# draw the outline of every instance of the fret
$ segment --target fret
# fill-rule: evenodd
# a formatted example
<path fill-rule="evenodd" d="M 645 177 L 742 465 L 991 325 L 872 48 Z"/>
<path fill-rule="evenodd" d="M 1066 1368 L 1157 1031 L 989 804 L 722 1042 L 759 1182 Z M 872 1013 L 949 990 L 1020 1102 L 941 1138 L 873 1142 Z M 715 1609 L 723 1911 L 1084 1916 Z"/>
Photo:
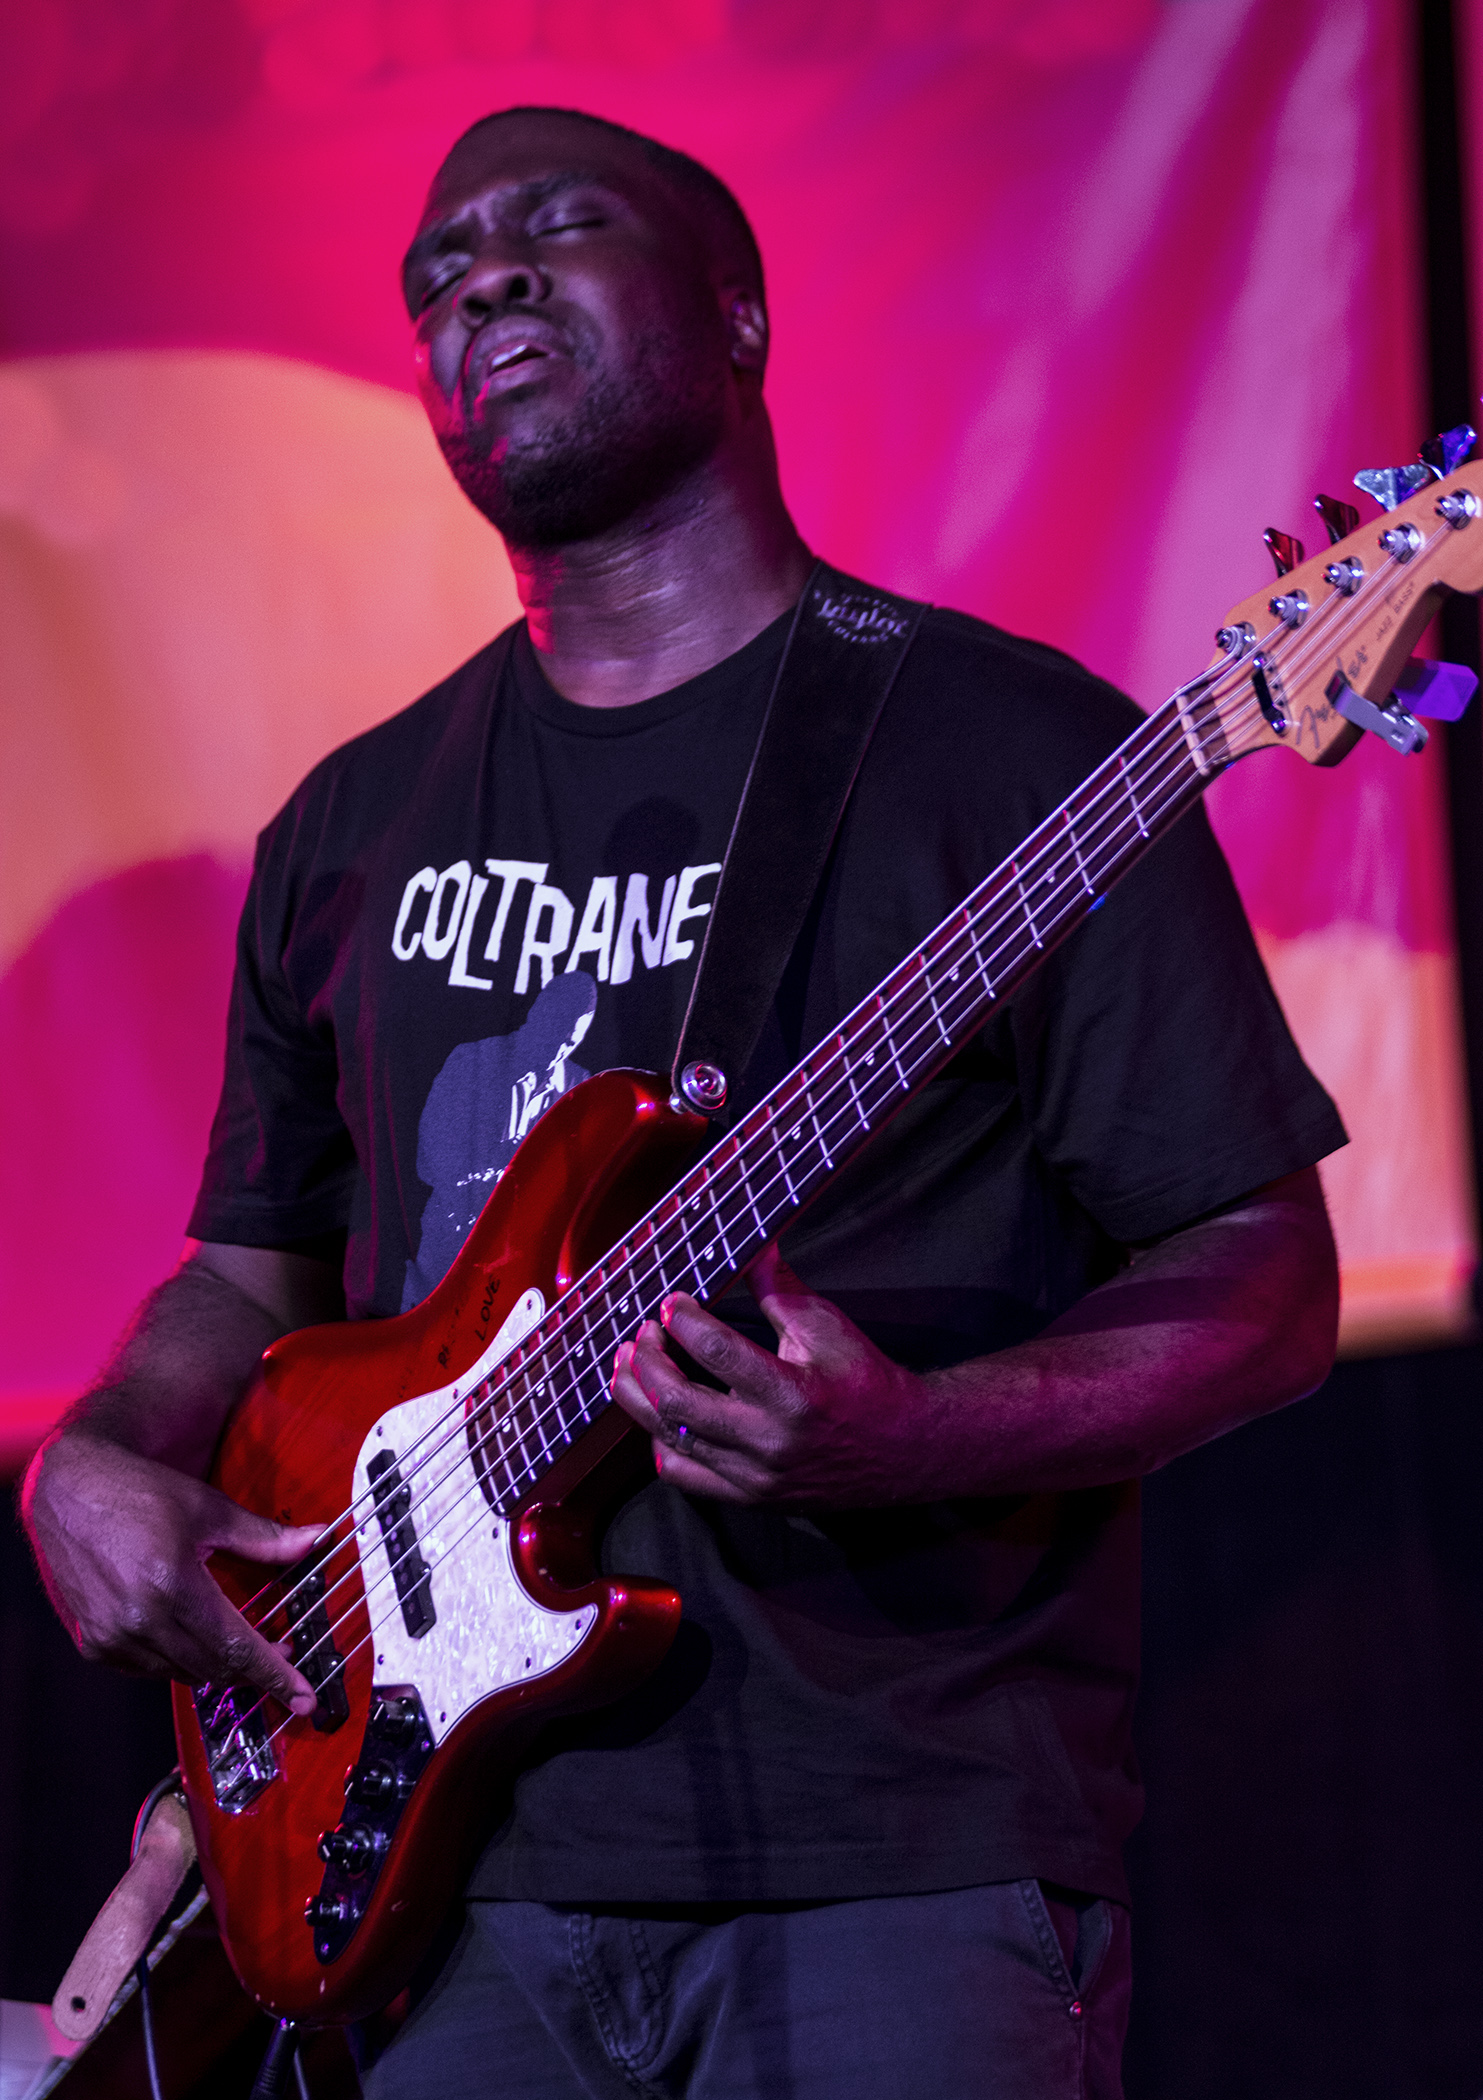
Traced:
<path fill-rule="evenodd" d="M 819 1120 L 817 1106 L 811 1112 L 816 1137 L 822 1157 L 825 1170 L 832 1173 L 833 1169 L 833 1160 Z"/>
<path fill-rule="evenodd" d="M 689 1243 L 686 1210 L 681 1189 L 675 1189 L 665 1198 L 665 1206 L 658 1230 L 667 1238 L 660 1260 L 667 1272 L 677 1261 L 682 1267 L 694 1269 L 693 1249 Z"/>
<path fill-rule="evenodd" d="M 790 1201 L 796 1206 L 798 1202 L 797 1194 L 790 1175 L 787 1161 L 782 1150 L 781 1141 L 777 1146 L 777 1155 L 785 1185 L 787 1189 Z"/>
<path fill-rule="evenodd" d="M 817 1047 L 564 1299 L 481 1390 L 482 1399 L 508 1392 L 521 1366 L 521 1400 L 494 1441 L 500 1473 L 533 1485 L 542 1469 L 530 1450 L 537 1443 L 545 1458 L 593 1421 L 607 1402 L 612 1349 L 677 1286 L 670 1281 L 683 1270 L 698 1298 L 731 1279 L 896 1107 L 896 1101 L 966 1039 L 987 1008 L 1016 988 L 1041 955 L 1087 917 L 1111 882 L 1197 793 L 1226 757 L 1217 710 L 1207 693 L 1185 706 L 1177 699 L 1149 718 L 874 991 L 846 1016 L 828 1045 Z M 527 1408 L 535 1418 L 514 1435 Z"/>
<path fill-rule="evenodd" d="M 900 1088 L 904 1091 L 909 1089 L 909 1082 L 902 1064 L 899 1048 L 896 1042 L 894 1033 L 888 1033 L 887 1040 L 898 1077 Z"/>
<path fill-rule="evenodd" d="M 926 996 L 931 1014 L 945 1046 L 951 1047 L 952 1039 L 942 1019 L 935 992 L 929 980 Z"/>
<path fill-rule="evenodd" d="M 737 1133 L 737 1164 L 742 1157 L 742 1150 L 747 1141 L 759 1139 L 771 1119 L 770 1109 L 758 1109 Z M 767 1227 L 763 1222 L 763 1214 L 756 1206 L 756 1191 L 750 1170 L 742 1167 L 742 1194 L 752 1206 L 752 1215 L 756 1221 L 756 1237 L 767 1240 Z M 748 1132 L 748 1123 L 754 1123 L 754 1128 Z"/>
<path fill-rule="evenodd" d="M 791 1114 L 792 1104 L 791 1095 L 786 1100 L 775 1097 L 776 1105 L 768 1133 L 773 1147 L 773 1159 L 787 1189 L 790 1202 L 796 1205 L 798 1200 L 789 1169 L 789 1162 L 784 1147 L 784 1139 L 787 1133 L 787 1122 Z M 790 1074 L 790 1080 L 784 1082 L 784 1088 L 791 1088 L 792 1092 L 798 1091 Z M 770 1186 L 775 1174 L 765 1186 Z M 779 1096 L 785 1090 L 779 1088 Z"/>
<path fill-rule="evenodd" d="M 1130 772 L 1124 755 L 1119 753 L 1117 759 L 1119 771 L 1122 777 L 1124 792 L 1132 809 L 1141 839 L 1147 840 L 1149 835 L 1138 798 L 1133 776 Z"/>
<path fill-rule="evenodd" d="M 1189 760 L 1203 776 L 1212 776 L 1223 768 L 1229 757 L 1219 710 L 1212 701 L 1208 681 L 1190 691 L 1182 690 L 1173 697 L 1184 734 Z M 1207 728 L 1213 724 L 1213 734 L 1206 735 Z"/>
<path fill-rule="evenodd" d="M 976 924 L 971 914 L 967 918 L 967 932 L 972 954 L 972 965 L 990 1000 L 998 998 L 993 977 L 983 958 Z"/>
<path fill-rule="evenodd" d="M 1075 819 L 1069 809 L 1066 810 L 1065 819 L 1067 833 L 1070 838 L 1077 871 L 1087 898 L 1095 899 L 1097 893 L 1087 874 Z"/>
<path fill-rule="evenodd" d="M 704 1250 L 704 1260 L 712 1261 L 716 1255 L 716 1241 L 720 1241 L 720 1250 L 731 1265 L 731 1250 L 727 1245 L 727 1236 L 720 1220 L 720 1201 L 713 1178 L 702 1170 L 702 1181 L 695 1193 L 706 1196 L 710 1201 L 710 1219 L 707 1226 L 710 1239 Z"/>
<path fill-rule="evenodd" d="M 1037 950 L 1043 946 L 1036 926 L 1033 911 L 1026 893 L 1023 876 L 1016 861 L 1011 863 L 1011 869 L 1018 885 L 1021 908 Z"/>

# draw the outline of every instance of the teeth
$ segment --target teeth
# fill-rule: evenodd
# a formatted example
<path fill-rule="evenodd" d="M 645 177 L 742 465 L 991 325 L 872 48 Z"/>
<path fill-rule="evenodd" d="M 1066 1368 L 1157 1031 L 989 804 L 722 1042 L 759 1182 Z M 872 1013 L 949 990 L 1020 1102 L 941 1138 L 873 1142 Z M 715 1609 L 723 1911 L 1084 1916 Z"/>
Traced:
<path fill-rule="evenodd" d="M 491 361 L 490 370 L 494 371 L 505 367 L 523 358 L 540 355 L 531 345 L 522 343 L 514 346 L 500 353 Z"/>

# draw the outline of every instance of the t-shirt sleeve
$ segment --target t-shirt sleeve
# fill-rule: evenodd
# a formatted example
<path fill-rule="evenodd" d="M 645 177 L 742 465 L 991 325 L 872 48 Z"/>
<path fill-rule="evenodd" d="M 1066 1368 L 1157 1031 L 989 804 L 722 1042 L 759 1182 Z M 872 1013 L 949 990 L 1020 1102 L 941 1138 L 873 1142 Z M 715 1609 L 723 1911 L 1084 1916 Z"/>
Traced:
<path fill-rule="evenodd" d="M 1125 1243 L 1159 1237 L 1287 1173 L 1309 1165 L 1347 1141 L 1333 1102 L 1302 1061 L 1265 971 L 1231 876 L 1202 807 L 1194 809 L 1158 842 L 1015 1000 L 1010 1023 L 1026 1118 L 1040 1153 L 1110 1237 Z"/>
<path fill-rule="evenodd" d="M 199 1239 L 250 1246 L 277 1246 L 334 1232 L 347 1226 L 358 1169 L 350 1136 L 337 1104 L 338 1062 L 328 1018 L 318 1026 L 301 1011 L 284 969 L 296 894 L 288 876 L 288 839 L 294 827 L 291 808 L 260 839 L 238 933 L 235 971 L 228 1014 L 224 1080 L 188 1233 Z"/>

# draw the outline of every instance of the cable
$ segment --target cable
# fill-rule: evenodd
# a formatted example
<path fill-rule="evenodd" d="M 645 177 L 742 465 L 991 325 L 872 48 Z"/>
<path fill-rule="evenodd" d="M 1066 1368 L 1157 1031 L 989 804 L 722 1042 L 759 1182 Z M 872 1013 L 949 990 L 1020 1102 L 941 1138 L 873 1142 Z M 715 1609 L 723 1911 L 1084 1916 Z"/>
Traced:
<path fill-rule="evenodd" d="M 152 2100 L 164 2100 L 158 2064 L 149 1977 L 147 1947 L 135 1967 L 140 2004 L 146 2066 Z M 137 1858 L 150 1818 L 166 1795 L 177 1790 L 181 1774 L 177 1766 L 150 1790 L 137 1815 L 131 1839 L 130 1860 Z"/>
<path fill-rule="evenodd" d="M 291 2066 L 297 2068 L 297 2054 L 299 2031 L 294 2020 L 283 2019 L 278 2022 L 251 2089 L 250 2100 L 281 2100 L 286 2090 Z M 301 2071 L 297 2081 L 300 2094 L 308 2092 Z"/>
<path fill-rule="evenodd" d="M 164 2100 L 157 2058 L 152 2006 L 149 1982 L 147 1956 L 141 1956 L 135 1967 L 141 2010 L 145 2058 L 150 2090 L 151 2100 Z"/>

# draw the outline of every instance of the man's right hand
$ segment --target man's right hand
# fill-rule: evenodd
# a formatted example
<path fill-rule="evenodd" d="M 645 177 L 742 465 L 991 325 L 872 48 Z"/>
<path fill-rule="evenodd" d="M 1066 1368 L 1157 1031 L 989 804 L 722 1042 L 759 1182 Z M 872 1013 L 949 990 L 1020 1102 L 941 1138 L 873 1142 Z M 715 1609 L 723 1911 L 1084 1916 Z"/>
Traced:
<path fill-rule="evenodd" d="M 286 1527 L 242 1509 L 203 1481 L 224 1426 L 252 1383 L 264 1348 L 289 1329 L 344 1315 L 338 1276 L 331 1264 L 287 1250 L 208 1245 L 200 1247 L 144 1302 L 106 1372 L 32 1462 L 23 1493 L 23 1511 L 51 1599 L 84 1655 L 138 1673 L 202 1682 L 246 1682 L 302 1714 L 314 1710 L 315 1696 L 306 1679 L 230 1605 L 205 1565 L 214 1552 L 227 1551 L 274 1567 L 294 1563 L 319 1535 L 313 1527 Z"/>
<path fill-rule="evenodd" d="M 205 1483 L 78 1426 L 58 1435 L 27 1481 L 26 1511 L 51 1599 L 84 1656 L 138 1674 L 175 1677 L 191 1683 L 245 1681 L 302 1715 L 314 1711 L 314 1690 L 280 1650 L 253 1629 L 227 1599 L 205 1566 L 212 1552 L 225 1551 L 275 1567 L 293 1563 L 309 1550 L 318 1534 L 315 1527 L 289 1527 L 255 1515 Z"/>

